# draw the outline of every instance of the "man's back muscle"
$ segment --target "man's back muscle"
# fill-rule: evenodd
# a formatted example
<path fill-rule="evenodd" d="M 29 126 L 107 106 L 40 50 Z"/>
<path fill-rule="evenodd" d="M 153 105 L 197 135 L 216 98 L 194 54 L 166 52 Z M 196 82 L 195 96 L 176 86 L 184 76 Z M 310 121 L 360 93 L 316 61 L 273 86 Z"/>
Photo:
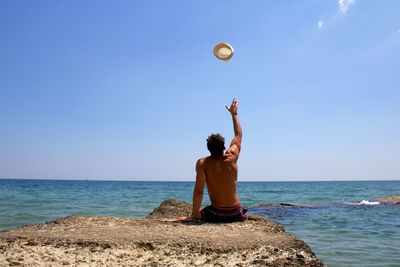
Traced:
<path fill-rule="evenodd" d="M 237 180 L 238 168 L 236 158 L 228 152 L 224 155 L 216 158 L 210 157 L 205 158 L 204 163 L 204 169 L 206 176 L 206 183 L 208 192 L 210 197 L 211 203 L 214 207 L 232 207 L 239 204 L 239 200 L 236 188 Z"/>

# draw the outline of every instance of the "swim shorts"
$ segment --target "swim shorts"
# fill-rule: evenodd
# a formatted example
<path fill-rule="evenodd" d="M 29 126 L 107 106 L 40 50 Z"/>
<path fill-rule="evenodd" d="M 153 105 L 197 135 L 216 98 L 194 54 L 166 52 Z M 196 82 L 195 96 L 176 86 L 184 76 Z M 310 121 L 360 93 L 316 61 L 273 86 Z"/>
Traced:
<path fill-rule="evenodd" d="M 247 209 L 238 204 L 237 206 L 226 208 L 217 208 L 210 205 L 202 209 L 201 214 L 203 220 L 210 222 L 238 222 L 245 221 L 247 218 L 247 214 L 246 216 Z"/>

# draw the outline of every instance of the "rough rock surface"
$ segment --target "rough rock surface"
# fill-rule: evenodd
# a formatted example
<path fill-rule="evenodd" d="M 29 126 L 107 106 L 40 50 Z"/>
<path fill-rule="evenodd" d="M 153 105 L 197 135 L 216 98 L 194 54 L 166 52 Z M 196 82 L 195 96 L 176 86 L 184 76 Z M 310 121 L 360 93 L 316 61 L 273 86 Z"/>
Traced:
<path fill-rule="evenodd" d="M 186 202 L 171 199 L 163 202 L 162 202 L 160 206 L 156 208 L 147 216 L 146 215 L 146 219 L 159 219 L 163 220 L 168 219 L 174 219 L 178 217 L 182 217 L 184 216 L 188 217 L 191 213 L 192 205 Z"/>
<path fill-rule="evenodd" d="M 383 196 L 385 197 L 380 197 L 373 200 L 376 200 L 381 201 L 393 204 L 399 204 L 400 206 L 400 196 Z"/>
<path fill-rule="evenodd" d="M 105 217 L 72 216 L 58 219 L 44 224 L 32 225 L 11 230 L 0 231 L 0 266 L 14 266 L 18 265 L 33 266 L 59 266 L 63 265 L 94 266 L 112 266 L 116 265 L 135 266 L 315 266 L 324 266 L 304 242 L 286 233 L 281 225 L 261 217 L 253 216 L 249 221 L 226 224 L 214 224 L 202 222 L 178 223 L 170 220 L 178 216 L 184 216 L 190 214 L 191 204 L 171 200 L 164 202 L 145 219 L 136 219 Z"/>

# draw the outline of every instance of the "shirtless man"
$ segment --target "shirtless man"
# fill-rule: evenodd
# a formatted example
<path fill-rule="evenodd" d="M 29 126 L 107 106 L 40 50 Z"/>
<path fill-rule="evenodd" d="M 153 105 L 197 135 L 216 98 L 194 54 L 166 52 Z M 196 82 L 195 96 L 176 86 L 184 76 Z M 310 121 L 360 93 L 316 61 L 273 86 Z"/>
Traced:
<path fill-rule="evenodd" d="M 237 192 L 237 181 L 238 169 L 237 162 L 241 148 L 242 132 L 238 116 L 238 100 L 234 99 L 230 107 L 226 106 L 232 117 L 234 132 L 234 137 L 231 142 L 230 147 L 224 153 L 225 147 L 225 139 L 219 134 L 213 134 L 208 137 L 207 142 L 207 147 L 211 154 L 210 156 L 198 160 L 196 166 L 196 180 L 193 195 L 193 208 L 191 217 L 184 217 L 176 219 L 179 221 L 184 221 L 203 220 L 215 222 L 225 222 L 242 221 L 247 218 L 245 214 L 247 210 L 241 206 Z M 209 196 L 211 201 L 211 205 L 201 209 L 201 205 L 203 197 L 204 185 L 206 184 Z"/>

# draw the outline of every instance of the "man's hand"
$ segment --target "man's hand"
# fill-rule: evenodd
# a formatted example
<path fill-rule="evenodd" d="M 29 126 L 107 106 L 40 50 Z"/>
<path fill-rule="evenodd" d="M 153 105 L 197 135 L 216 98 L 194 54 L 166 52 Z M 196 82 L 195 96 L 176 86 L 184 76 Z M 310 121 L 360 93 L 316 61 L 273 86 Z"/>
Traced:
<path fill-rule="evenodd" d="M 237 114 L 238 112 L 238 99 L 236 98 L 234 98 L 230 107 L 226 106 L 225 106 L 229 112 L 233 115 Z"/>
<path fill-rule="evenodd" d="M 201 210 L 199 210 L 198 214 L 193 214 L 189 217 L 180 217 L 176 218 L 175 222 L 188 222 L 197 221 L 202 219 L 201 214 Z"/>
<path fill-rule="evenodd" d="M 197 220 L 191 217 L 179 217 L 174 221 L 179 222 L 190 222 L 195 221 Z"/>

